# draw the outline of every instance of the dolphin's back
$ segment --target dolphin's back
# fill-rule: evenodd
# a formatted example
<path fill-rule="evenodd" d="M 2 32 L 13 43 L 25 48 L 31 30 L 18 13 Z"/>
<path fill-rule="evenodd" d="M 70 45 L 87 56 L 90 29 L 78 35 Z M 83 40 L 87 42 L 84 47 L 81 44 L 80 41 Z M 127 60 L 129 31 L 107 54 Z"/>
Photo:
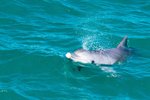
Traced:
<path fill-rule="evenodd" d="M 117 60 L 118 57 L 119 59 L 119 55 L 117 55 L 115 54 L 116 50 L 114 49 L 108 49 L 110 50 L 105 50 L 91 51 L 91 53 L 93 60 L 96 64 L 106 64 L 110 65 L 114 64 Z"/>
<path fill-rule="evenodd" d="M 119 48 L 112 48 L 114 49 L 102 50 L 96 51 L 92 51 L 92 55 L 94 55 L 94 57 L 93 57 L 95 61 L 95 63 L 100 64 L 107 64 L 111 65 L 119 61 L 125 60 L 123 59 L 126 57 L 127 53 L 127 51 Z"/>

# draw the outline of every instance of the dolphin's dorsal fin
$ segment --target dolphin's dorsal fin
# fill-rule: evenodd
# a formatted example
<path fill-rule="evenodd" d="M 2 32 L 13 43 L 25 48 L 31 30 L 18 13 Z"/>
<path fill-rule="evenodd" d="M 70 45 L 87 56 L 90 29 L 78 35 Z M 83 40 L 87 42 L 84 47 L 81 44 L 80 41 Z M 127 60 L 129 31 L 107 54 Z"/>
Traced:
<path fill-rule="evenodd" d="M 123 47 L 127 47 L 127 36 L 125 36 L 122 40 L 117 47 L 118 48 Z"/>

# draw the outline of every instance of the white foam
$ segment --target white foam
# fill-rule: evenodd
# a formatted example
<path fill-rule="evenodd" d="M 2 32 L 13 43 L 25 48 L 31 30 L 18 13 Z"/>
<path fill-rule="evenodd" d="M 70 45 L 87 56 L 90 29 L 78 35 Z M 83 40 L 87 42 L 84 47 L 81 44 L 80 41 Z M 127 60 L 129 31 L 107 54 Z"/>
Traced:
<path fill-rule="evenodd" d="M 101 69 L 102 70 L 109 73 L 116 73 L 116 71 L 111 67 L 100 67 Z"/>
<path fill-rule="evenodd" d="M 100 69 L 105 72 L 110 74 L 106 76 L 109 77 L 118 77 L 119 75 L 118 76 L 116 70 L 115 70 L 111 67 L 102 67 L 101 65 Z"/>
<path fill-rule="evenodd" d="M 113 43 L 112 44 L 112 40 L 111 37 L 109 37 L 103 34 L 104 33 L 101 33 L 97 34 L 93 34 L 85 36 L 82 38 L 82 48 L 88 50 L 95 50 L 106 49 L 111 48 Z"/>
<path fill-rule="evenodd" d="M 101 43 L 99 42 L 101 41 L 96 38 L 99 36 L 95 35 L 92 35 L 94 36 L 89 36 L 83 37 L 82 42 L 82 48 L 88 50 L 93 49 L 94 50 L 103 49 L 102 45 L 100 45 Z"/>

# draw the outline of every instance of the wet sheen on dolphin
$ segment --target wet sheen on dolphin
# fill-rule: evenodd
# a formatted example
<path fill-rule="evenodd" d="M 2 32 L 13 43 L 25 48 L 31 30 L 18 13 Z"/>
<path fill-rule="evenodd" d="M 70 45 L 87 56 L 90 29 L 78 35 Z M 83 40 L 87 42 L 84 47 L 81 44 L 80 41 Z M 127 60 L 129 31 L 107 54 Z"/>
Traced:
<path fill-rule="evenodd" d="M 76 50 L 74 53 L 67 53 L 66 56 L 69 60 L 70 59 L 74 61 L 74 62 L 78 62 L 87 64 L 90 63 L 98 65 L 112 65 L 118 62 L 125 60 L 126 57 L 131 54 L 132 51 L 129 47 L 128 49 L 127 42 L 127 37 L 126 35 L 116 48 L 109 49 L 103 50 L 97 50 L 91 51 L 83 49 Z"/>

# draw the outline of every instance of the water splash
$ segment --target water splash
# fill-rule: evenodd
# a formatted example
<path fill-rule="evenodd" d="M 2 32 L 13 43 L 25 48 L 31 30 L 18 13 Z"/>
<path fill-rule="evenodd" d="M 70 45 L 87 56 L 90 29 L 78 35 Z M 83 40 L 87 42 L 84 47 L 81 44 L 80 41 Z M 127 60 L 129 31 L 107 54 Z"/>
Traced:
<path fill-rule="evenodd" d="M 118 76 L 116 70 L 113 69 L 115 68 L 103 66 L 98 68 L 102 69 L 101 70 L 107 73 L 108 73 L 110 74 L 106 76 L 108 77 L 118 77 L 119 75 Z"/>
<path fill-rule="evenodd" d="M 94 35 L 88 35 L 84 37 L 83 36 L 82 43 L 82 48 L 88 50 L 102 50 L 100 49 L 104 50 L 103 49 L 111 48 L 113 44 L 111 41 L 111 37 L 106 36 L 102 34 L 96 34 Z"/>

